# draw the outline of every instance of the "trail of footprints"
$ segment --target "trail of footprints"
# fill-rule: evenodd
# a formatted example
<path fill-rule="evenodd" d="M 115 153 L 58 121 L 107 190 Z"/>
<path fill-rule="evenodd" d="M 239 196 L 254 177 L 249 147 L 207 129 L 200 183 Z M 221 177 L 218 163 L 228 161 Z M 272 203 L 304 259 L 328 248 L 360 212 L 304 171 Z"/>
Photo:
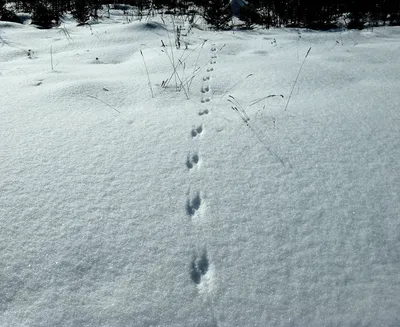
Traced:
<path fill-rule="evenodd" d="M 192 282 L 201 290 L 208 292 L 209 279 L 212 277 L 210 271 L 211 263 L 206 249 L 202 247 L 201 251 L 197 250 L 190 263 L 190 269 L 189 271 Z M 215 65 L 217 61 L 217 50 L 215 45 L 212 45 L 211 50 L 211 56 L 208 67 L 205 74 L 202 79 L 202 85 L 200 90 L 201 94 L 201 99 L 200 101 L 204 106 L 212 101 L 211 82 L 213 73 L 215 69 Z M 187 215 L 192 222 L 200 221 L 204 215 L 204 210 L 201 209 L 204 204 L 201 190 L 193 190 L 187 194 L 188 196 L 185 209 Z M 201 160 L 198 151 L 190 151 L 186 159 L 186 168 L 190 171 L 197 167 L 196 172 L 200 169 L 199 165 Z M 194 126 L 190 132 L 190 136 L 193 142 L 200 142 L 201 136 L 204 132 L 204 124 L 199 124 L 201 125 Z M 202 117 L 203 120 L 210 112 L 210 108 L 201 108 L 197 114 Z"/>
<path fill-rule="evenodd" d="M 213 65 L 215 65 L 217 57 L 216 52 L 216 47 L 214 46 L 213 45 L 211 49 L 212 53 L 211 58 L 209 62 L 209 66 L 207 69 L 207 73 L 203 78 L 203 84 L 201 88 L 201 92 L 203 95 L 201 101 L 201 103 L 207 103 L 211 101 L 211 75 L 213 71 L 214 73 L 214 69 Z"/>

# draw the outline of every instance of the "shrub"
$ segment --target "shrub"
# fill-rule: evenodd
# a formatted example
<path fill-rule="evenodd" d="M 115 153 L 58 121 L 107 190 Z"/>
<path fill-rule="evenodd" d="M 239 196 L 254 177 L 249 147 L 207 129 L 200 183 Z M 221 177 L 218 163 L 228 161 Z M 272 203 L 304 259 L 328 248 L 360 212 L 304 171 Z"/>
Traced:
<path fill-rule="evenodd" d="M 365 26 L 365 20 L 361 17 L 350 17 L 350 21 L 347 24 L 347 28 L 350 29 L 357 29 L 362 30 Z"/>
<path fill-rule="evenodd" d="M 46 4 L 39 2 L 38 2 L 33 9 L 32 18 L 32 24 L 38 25 L 40 27 L 46 29 L 52 28 L 55 25 L 58 20 L 59 22 L 59 16 L 54 13 Z"/>
<path fill-rule="evenodd" d="M 400 13 L 393 13 L 395 14 L 391 14 L 390 17 L 389 25 L 392 26 L 399 26 L 400 24 Z"/>
<path fill-rule="evenodd" d="M 89 21 L 91 13 L 91 7 L 89 1 L 85 0 L 75 0 L 72 12 L 73 17 L 77 20 L 79 24 L 85 24 Z"/>
<path fill-rule="evenodd" d="M 21 23 L 20 19 L 19 18 L 15 13 L 9 10 L 7 10 L 5 6 L 6 4 L 5 0 L 0 0 L 0 21 L 8 21 L 17 23 Z"/>
<path fill-rule="evenodd" d="M 239 19 L 243 21 L 245 23 L 245 27 L 249 29 L 253 27 L 254 24 L 261 24 L 262 22 L 260 14 L 251 6 L 249 5 L 244 5 L 244 6 L 240 8 L 239 17 Z"/>
<path fill-rule="evenodd" d="M 17 23 L 21 23 L 21 21 L 17 15 L 13 12 L 4 8 L 0 8 L 0 21 L 7 21 Z"/>
<path fill-rule="evenodd" d="M 232 17 L 232 11 L 230 1 L 224 0 L 210 0 L 206 2 L 204 8 L 203 17 L 207 23 L 213 26 L 216 30 L 220 30 L 227 29 L 230 21 Z"/>

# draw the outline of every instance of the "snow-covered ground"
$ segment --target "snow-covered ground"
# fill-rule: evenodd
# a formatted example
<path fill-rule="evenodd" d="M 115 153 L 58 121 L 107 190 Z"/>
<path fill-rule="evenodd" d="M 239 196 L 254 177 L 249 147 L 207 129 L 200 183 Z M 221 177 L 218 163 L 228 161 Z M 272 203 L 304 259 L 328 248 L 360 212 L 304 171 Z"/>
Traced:
<path fill-rule="evenodd" d="M 71 20 L 60 28 L 42 31 L 31 26 L 0 22 L 0 326 L 219 326 L 400 326 L 400 27 L 359 31 L 317 32 L 288 29 L 216 32 L 193 29 L 181 40 L 181 49 L 175 49 L 174 28 L 170 19 L 124 23 L 116 16 L 91 27 L 77 27 Z M 152 98 L 148 77 L 154 94 Z"/>

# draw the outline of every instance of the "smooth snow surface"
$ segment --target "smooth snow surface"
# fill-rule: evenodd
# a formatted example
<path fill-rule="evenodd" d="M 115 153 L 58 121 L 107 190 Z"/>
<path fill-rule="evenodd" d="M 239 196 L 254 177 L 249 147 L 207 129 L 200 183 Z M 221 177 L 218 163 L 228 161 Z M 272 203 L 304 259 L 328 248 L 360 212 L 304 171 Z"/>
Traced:
<path fill-rule="evenodd" d="M 175 49 L 175 29 L 167 16 L 163 21 L 122 23 L 117 16 L 90 27 L 78 27 L 71 21 L 61 28 L 49 30 L 0 22 L 0 327 L 39 326 L 213 326 L 400 326 L 400 29 L 395 27 L 361 31 L 317 32 L 289 29 L 218 32 L 182 29 L 181 49 Z M 303 62 L 304 63 L 287 108 L 288 98 Z M 148 77 L 155 95 L 152 99 Z M 171 61 L 177 65 L 175 76 Z"/>

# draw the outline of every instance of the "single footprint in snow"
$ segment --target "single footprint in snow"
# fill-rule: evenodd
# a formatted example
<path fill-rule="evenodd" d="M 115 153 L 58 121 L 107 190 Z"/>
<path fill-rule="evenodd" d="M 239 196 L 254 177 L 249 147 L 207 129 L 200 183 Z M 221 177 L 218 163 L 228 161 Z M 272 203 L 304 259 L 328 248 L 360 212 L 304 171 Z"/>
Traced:
<path fill-rule="evenodd" d="M 211 98 L 209 97 L 203 97 L 201 100 L 202 103 L 207 103 L 211 101 Z"/>
<path fill-rule="evenodd" d="M 188 155 L 186 163 L 187 168 L 191 169 L 196 165 L 199 163 L 199 155 L 197 154 L 195 154 L 191 156 L 189 155 Z"/>
<path fill-rule="evenodd" d="M 197 193 L 191 200 L 187 200 L 186 209 L 187 212 L 189 216 L 193 217 L 200 208 L 201 204 L 201 200 L 200 193 Z"/>
<path fill-rule="evenodd" d="M 194 128 L 191 130 L 191 134 L 192 138 L 193 138 L 201 134 L 202 133 L 203 129 L 202 125 L 201 125 L 196 128 Z"/>
<path fill-rule="evenodd" d="M 210 91 L 210 86 L 207 82 L 207 84 L 203 85 L 201 89 L 201 93 L 206 93 Z"/>
<path fill-rule="evenodd" d="M 196 284 L 200 284 L 204 275 L 206 275 L 209 269 L 210 263 L 208 257 L 207 252 L 204 248 L 200 256 L 195 256 L 192 260 L 190 268 L 190 276 L 192 281 Z"/>
<path fill-rule="evenodd" d="M 207 109 L 199 111 L 198 115 L 200 116 L 204 115 L 208 115 L 209 114 L 209 110 Z"/>

